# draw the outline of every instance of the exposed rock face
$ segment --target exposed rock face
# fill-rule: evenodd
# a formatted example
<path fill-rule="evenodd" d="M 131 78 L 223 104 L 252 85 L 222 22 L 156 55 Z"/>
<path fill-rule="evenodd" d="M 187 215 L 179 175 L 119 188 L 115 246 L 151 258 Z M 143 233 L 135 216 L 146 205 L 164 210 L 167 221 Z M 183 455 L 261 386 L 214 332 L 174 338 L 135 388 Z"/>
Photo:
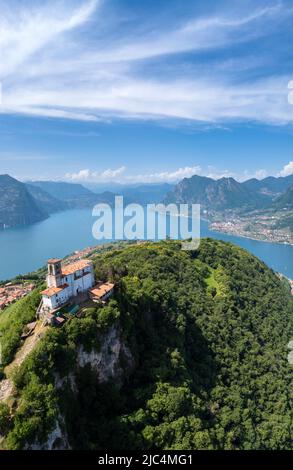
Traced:
<path fill-rule="evenodd" d="M 123 379 L 134 366 L 134 360 L 129 349 L 122 341 L 120 331 L 117 326 L 112 326 L 107 333 L 97 339 L 101 345 L 99 353 L 94 350 L 87 352 L 81 345 L 77 352 L 77 368 L 82 368 L 89 364 L 93 370 L 97 373 L 97 379 L 99 383 L 107 382 L 110 379 L 115 379 L 116 383 L 121 386 L 123 382 Z M 36 443 L 27 446 L 26 449 L 33 450 L 68 450 L 70 447 L 65 429 L 65 422 L 60 412 L 54 429 L 49 435 L 46 442 L 42 444 Z M 68 382 L 74 394 L 78 392 L 74 372 L 73 372 L 62 378 L 56 375 L 56 388 L 61 389 Z"/>
<path fill-rule="evenodd" d="M 43 444 L 39 444 L 37 443 L 26 446 L 25 450 L 70 450 L 70 446 L 66 434 L 62 431 L 60 423 L 63 422 L 63 418 L 60 416 L 57 421 L 54 429 L 49 435 L 46 442 Z"/>
<path fill-rule="evenodd" d="M 90 364 L 93 370 L 97 372 L 98 381 L 101 383 L 105 382 L 114 377 L 116 381 L 121 384 L 124 371 L 121 366 L 121 356 L 123 356 L 129 368 L 132 368 L 133 364 L 133 359 L 129 350 L 121 340 L 119 332 L 116 327 L 112 327 L 104 338 L 100 352 L 92 351 L 89 353 L 85 351 L 83 347 L 79 347 L 77 359 L 79 367 L 83 367 L 87 364 Z"/>

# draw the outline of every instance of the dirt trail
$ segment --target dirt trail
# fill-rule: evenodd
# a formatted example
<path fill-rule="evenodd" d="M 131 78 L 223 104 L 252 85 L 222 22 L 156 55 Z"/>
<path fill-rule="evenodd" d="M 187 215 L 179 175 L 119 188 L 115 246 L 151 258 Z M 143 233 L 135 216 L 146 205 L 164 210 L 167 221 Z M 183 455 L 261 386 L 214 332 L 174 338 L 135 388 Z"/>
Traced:
<path fill-rule="evenodd" d="M 32 334 L 26 339 L 21 347 L 17 352 L 12 362 L 4 369 L 7 379 L 0 381 L 0 401 L 4 401 L 8 399 L 11 395 L 13 391 L 13 383 L 10 377 L 14 369 L 19 367 L 23 362 L 28 355 L 35 347 L 44 334 L 46 330 L 47 326 L 44 326 L 43 322 L 39 321 L 36 326 Z"/>

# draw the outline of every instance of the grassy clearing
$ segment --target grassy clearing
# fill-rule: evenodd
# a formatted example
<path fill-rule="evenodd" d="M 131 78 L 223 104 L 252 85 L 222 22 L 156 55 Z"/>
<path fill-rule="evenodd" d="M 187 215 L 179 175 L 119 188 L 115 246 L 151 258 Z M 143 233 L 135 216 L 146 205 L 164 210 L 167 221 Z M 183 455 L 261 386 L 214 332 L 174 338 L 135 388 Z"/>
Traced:
<path fill-rule="evenodd" d="M 216 270 L 212 269 L 210 269 L 210 273 L 209 277 L 206 278 L 205 281 L 209 289 L 216 289 L 216 295 L 219 295 L 220 293 L 220 286 L 217 280 L 216 279 Z"/>

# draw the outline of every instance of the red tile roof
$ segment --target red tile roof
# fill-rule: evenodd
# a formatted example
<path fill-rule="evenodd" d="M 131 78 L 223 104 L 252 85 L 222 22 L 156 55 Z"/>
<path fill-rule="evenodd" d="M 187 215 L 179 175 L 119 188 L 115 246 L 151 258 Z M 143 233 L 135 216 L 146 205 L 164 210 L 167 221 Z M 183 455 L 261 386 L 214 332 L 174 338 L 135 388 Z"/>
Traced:
<path fill-rule="evenodd" d="M 61 262 L 61 259 L 53 258 L 48 260 L 48 264 L 55 264 Z"/>
<path fill-rule="evenodd" d="M 104 283 L 103 282 L 99 282 L 95 287 L 90 290 L 90 292 L 94 297 L 101 298 L 105 296 L 107 294 L 114 288 L 114 284 L 108 282 Z"/>
<path fill-rule="evenodd" d="M 45 290 L 41 292 L 41 294 L 47 296 L 47 297 L 51 297 L 57 294 L 62 291 L 68 287 L 68 284 L 65 284 L 59 287 L 52 287 L 48 288 Z"/>
<path fill-rule="evenodd" d="M 86 260 L 80 260 L 76 262 L 62 267 L 62 275 L 64 276 L 72 274 L 87 267 L 92 266 L 92 261 Z"/>
<path fill-rule="evenodd" d="M 55 316 L 54 321 L 60 324 L 64 323 L 66 321 L 65 318 L 60 317 L 56 317 Z"/>

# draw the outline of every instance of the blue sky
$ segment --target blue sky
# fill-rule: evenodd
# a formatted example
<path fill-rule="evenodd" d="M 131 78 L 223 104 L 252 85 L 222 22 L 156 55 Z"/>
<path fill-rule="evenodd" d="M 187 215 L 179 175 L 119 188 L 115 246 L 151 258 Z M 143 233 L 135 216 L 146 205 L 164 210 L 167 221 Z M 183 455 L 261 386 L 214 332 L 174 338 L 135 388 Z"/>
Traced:
<path fill-rule="evenodd" d="M 293 16 L 293 1 L 209 0 L 53 0 L 40 2 L 36 0 L 0 0 L 0 78 L 2 85 L 2 102 L 0 108 L 0 173 L 8 173 L 21 179 L 60 179 L 79 182 L 173 182 L 195 173 L 214 177 L 233 176 L 241 180 L 255 176 L 261 178 L 267 175 L 286 175 L 293 172 L 293 105 L 288 102 L 288 84 L 293 78 L 292 24 Z"/>

